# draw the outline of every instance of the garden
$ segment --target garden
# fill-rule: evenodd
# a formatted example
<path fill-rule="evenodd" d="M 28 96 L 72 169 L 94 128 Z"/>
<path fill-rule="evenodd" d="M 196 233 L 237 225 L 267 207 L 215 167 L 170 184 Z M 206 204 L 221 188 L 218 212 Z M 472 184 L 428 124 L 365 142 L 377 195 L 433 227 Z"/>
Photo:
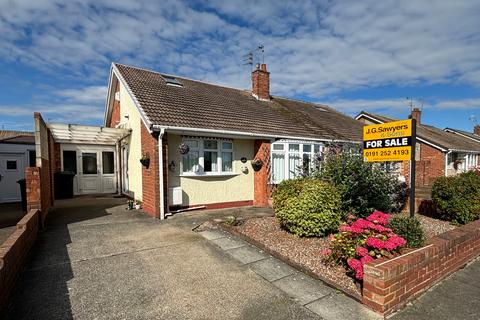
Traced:
<path fill-rule="evenodd" d="M 347 152 L 339 146 L 330 146 L 324 154 L 318 156 L 309 168 L 300 168 L 300 178 L 282 181 L 273 192 L 273 202 L 274 216 L 249 219 L 237 224 L 232 222 L 229 227 L 232 231 L 258 246 L 309 274 L 322 280 L 356 298 L 361 299 L 362 290 L 363 266 L 378 258 L 393 258 L 413 248 L 422 247 L 433 237 L 480 218 L 480 170 L 474 170 L 452 177 L 442 177 L 437 179 L 432 186 L 432 198 L 437 214 L 433 216 L 417 215 L 413 218 L 403 212 L 406 204 L 408 191 L 406 184 L 399 181 L 397 176 L 382 171 L 377 165 L 364 162 L 360 154 L 349 148 Z"/>

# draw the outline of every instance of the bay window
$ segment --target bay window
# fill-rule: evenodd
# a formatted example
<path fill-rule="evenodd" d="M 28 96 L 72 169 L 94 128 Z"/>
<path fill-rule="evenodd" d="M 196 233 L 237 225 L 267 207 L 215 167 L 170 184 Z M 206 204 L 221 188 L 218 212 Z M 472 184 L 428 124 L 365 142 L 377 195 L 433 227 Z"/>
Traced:
<path fill-rule="evenodd" d="M 297 177 L 301 172 L 302 168 L 305 170 L 311 170 L 316 154 L 323 152 L 323 144 L 310 142 L 282 141 L 277 141 L 272 144 L 271 153 L 272 151 L 272 182 L 277 184 L 286 179 L 291 179 Z"/>
<path fill-rule="evenodd" d="M 229 141 L 212 138 L 184 138 L 183 142 L 189 146 L 189 152 L 183 156 L 182 163 L 182 173 L 186 175 L 210 175 L 226 173 L 233 173 L 233 142 Z"/>

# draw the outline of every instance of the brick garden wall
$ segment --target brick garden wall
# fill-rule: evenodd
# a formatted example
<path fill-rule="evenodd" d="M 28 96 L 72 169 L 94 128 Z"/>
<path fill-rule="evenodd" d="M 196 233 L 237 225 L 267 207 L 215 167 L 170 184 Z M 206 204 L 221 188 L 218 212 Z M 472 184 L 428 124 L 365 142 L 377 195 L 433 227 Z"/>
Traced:
<path fill-rule="evenodd" d="M 408 302 L 416 298 L 422 293 L 433 285 L 454 272 L 476 257 L 480 254 L 480 219 L 469 224 L 445 233 L 431 239 L 425 247 L 412 251 L 391 260 L 378 259 L 364 266 L 364 272 L 363 303 L 378 312 L 387 315 L 402 307 Z"/>
<path fill-rule="evenodd" d="M 35 127 L 36 160 L 36 164 L 38 171 L 39 181 L 36 177 L 34 182 L 29 182 L 29 178 L 32 178 L 37 175 L 27 170 L 33 168 L 27 168 L 26 174 L 27 192 L 27 200 L 29 197 L 29 193 L 34 189 L 29 189 L 32 183 L 39 183 L 40 195 L 39 202 L 35 201 L 29 205 L 27 202 L 27 207 L 38 206 L 34 208 L 37 208 L 41 210 L 41 225 L 44 226 L 48 213 L 54 202 L 54 195 L 53 176 L 59 165 L 58 160 L 59 155 L 57 155 L 56 149 L 60 147 L 55 146 L 54 140 L 52 135 L 45 123 L 40 113 L 34 113 Z"/>
<path fill-rule="evenodd" d="M 14 290 L 25 261 L 31 248 L 33 245 L 36 239 L 39 227 L 40 214 L 38 210 L 31 210 L 18 222 L 15 230 L 0 247 L 0 315 L 5 314 L 5 311 L 8 306 L 8 302 L 11 295 Z"/>

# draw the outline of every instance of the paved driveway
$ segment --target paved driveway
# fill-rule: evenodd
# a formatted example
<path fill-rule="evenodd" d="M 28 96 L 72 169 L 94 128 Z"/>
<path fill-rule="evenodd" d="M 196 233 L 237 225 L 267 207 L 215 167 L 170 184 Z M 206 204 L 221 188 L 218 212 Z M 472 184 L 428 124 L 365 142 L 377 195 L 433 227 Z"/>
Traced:
<path fill-rule="evenodd" d="M 317 315 L 292 300 L 283 292 L 246 267 L 240 264 L 201 235 L 191 232 L 191 228 L 202 221 L 223 213 L 207 212 L 193 212 L 175 217 L 162 222 L 139 213 L 125 210 L 124 199 L 104 198 L 77 198 L 73 200 L 58 201 L 49 221 L 48 230 L 41 234 L 20 283 L 9 313 L 10 319 L 236 319 L 320 319 Z"/>

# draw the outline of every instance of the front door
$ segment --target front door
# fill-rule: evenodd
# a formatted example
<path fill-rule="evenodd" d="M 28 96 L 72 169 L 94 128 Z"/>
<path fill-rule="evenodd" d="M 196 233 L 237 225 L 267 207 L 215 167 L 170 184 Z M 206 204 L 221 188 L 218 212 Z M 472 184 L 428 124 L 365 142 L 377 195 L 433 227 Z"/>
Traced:
<path fill-rule="evenodd" d="M 16 182 L 24 177 L 24 155 L 20 154 L 0 154 L 0 202 L 15 202 L 21 200 L 20 187 Z"/>
<path fill-rule="evenodd" d="M 81 176 L 79 180 L 79 188 L 82 194 L 88 194 L 101 193 L 101 176 L 99 168 L 99 161 L 98 152 L 94 151 L 81 152 L 81 162 L 80 160 L 81 168 Z"/>

